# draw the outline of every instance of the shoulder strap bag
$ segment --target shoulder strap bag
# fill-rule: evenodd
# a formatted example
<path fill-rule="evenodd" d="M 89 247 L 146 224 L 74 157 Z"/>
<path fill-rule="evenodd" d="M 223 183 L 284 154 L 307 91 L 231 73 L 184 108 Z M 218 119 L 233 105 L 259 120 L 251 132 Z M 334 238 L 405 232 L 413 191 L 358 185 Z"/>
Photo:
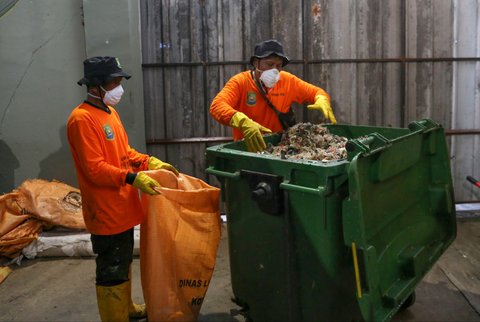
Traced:
<path fill-rule="evenodd" d="M 292 108 L 289 108 L 288 112 L 284 113 L 279 112 L 277 109 L 273 104 L 268 98 L 264 89 L 260 83 L 258 79 L 257 80 L 254 74 L 254 72 L 252 69 L 251 73 L 252 77 L 253 78 L 260 93 L 267 103 L 268 106 L 274 111 L 278 118 L 281 124 L 284 131 L 288 129 L 290 127 L 296 124 L 295 116 L 292 110 Z"/>

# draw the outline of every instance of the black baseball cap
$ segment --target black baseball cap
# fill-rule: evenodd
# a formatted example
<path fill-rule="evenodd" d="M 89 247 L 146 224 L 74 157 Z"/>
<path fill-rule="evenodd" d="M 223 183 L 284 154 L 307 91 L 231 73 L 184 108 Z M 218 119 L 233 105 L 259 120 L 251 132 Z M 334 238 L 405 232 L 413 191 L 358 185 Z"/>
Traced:
<path fill-rule="evenodd" d="M 266 40 L 257 44 L 254 49 L 254 54 L 251 58 L 249 63 L 253 65 L 253 58 L 265 58 L 271 55 L 275 55 L 281 57 L 283 60 L 283 65 L 281 66 L 286 66 L 290 61 L 284 52 L 283 48 L 280 42 L 273 40 Z"/>
<path fill-rule="evenodd" d="M 115 77 L 124 77 L 128 80 L 131 76 L 123 71 L 120 64 L 119 60 L 115 57 L 105 56 L 97 56 L 86 59 L 83 63 L 84 67 L 84 77 L 77 82 L 80 85 L 95 86 L 102 85 L 106 83 Z"/>

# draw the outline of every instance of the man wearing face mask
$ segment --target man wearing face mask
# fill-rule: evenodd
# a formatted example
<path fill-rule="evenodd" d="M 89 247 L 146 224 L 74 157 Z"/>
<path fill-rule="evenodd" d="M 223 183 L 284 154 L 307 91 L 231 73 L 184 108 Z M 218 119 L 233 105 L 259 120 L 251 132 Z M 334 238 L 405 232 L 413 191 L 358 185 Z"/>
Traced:
<path fill-rule="evenodd" d="M 279 132 L 283 130 L 278 114 L 289 112 L 292 102 L 309 103 L 308 109 L 322 111 L 326 119 L 335 124 L 336 120 L 331 107 L 329 95 L 322 89 L 306 82 L 289 73 L 282 70 L 290 61 L 284 52 L 282 46 L 277 40 L 266 40 L 256 45 L 250 62 L 253 67 L 250 71 L 242 72 L 232 77 L 214 99 L 210 108 L 210 113 L 214 119 L 222 124 L 233 127 L 233 139 L 238 140 L 244 138 L 247 149 L 252 152 L 258 152 L 267 148 L 261 133 Z"/>
<path fill-rule="evenodd" d="M 73 157 L 82 198 L 82 210 L 86 226 L 91 235 L 92 248 L 96 255 L 96 281 L 97 303 L 102 321 L 129 321 L 129 317 L 134 318 L 142 318 L 146 316 L 145 305 L 134 304 L 131 299 L 131 266 L 134 240 L 132 228 L 142 222 L 142 211 L 137 188 L 148 194 L 158 194 L 154 187 L 160 187 L 159 183 L 141 171 L 157 169 L 166 169 L 178 174 L 177 170 L 171 165 L 151 156 L 137 152 L 129 146 L 127 135 L 114 106 L 118 104 L 123 94 L 121 83 L 123 78 L 128 79 L 132 77 L 123 71 L 116 57 L 101 56 L 84 60 L 84 76 L 77 84 L 87 86 L 87 99 L 72 111 L 67 124 L 67 134 L 71 152 Z"/>

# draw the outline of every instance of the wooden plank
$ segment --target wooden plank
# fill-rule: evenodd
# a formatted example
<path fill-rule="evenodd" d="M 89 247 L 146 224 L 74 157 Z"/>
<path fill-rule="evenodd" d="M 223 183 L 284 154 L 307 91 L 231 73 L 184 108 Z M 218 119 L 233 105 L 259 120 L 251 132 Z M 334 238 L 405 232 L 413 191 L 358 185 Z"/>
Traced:
<path fill-rule="evenodd" d="M 264 1 L 246 0 L 244 10 L 244 24 L 246 40 L 249 40 L 245 44 L 245 50 L 250 55 L 253 50 L 255 44 L 261 41 L 272 38 L 272 29 L 271 22 L 272 20 L 271 1 Z"/>
<path fill-rule="evenodd" d="M 401 64 L 396 63 L 383 64 L 382 87 L 382 106 L 381 125 L 391 127 L 402 127 L 402 96 L 404 92 L 402 87 L 401 70 Z M 382 1 L 381 13 L 382 17 L 382 57 L 391 58 L 402 57 L 402 44 L 404 37 L 402 29 L 402 2 L 395 0 Z"/>
<path fill-rule="evenodd" d="M 357 64 L 357 94 L 359 104 L 357 111 L 357 119 L 359 124 L 372 125 L 381 125 L 382 121 L 381 117 L 382 113 L 382 92 L 380 84 L 382 84 L 382 64 Z M 381 40 L 382 30 L 382 23 L 381 6 L 380 2 L 373 2 L 364 0 L 362 1 L 357 1 L 357 58 L 378 58 L 382 56 Z"/>
<path fill-rule="evenodd" d="M 223 41 L 223 59 L 226 61 L 239 61 L 243 60 L 245 56 L 244 54 L 242 36 L 244 24 L 244 19 L 242 13 L 242 1 L 224 1 L 222 5 L 222 13 L 223 35 L 222 33 Z"/>
<path fill-rule="evenodd" d="M 307 11 L 307 25 L 309 29 L 305 31 L 307 35 L 307 59 L 356 58 L 356 27 L 355 2 L 349 1 L 312 1 Z M 355 84 L 357 79 L 356 66 L 352 64 L 322 64 L 308 66 L 306 77 L 314 84 L 326 90 L 332 98 L 332 108 L 339 123 L 357 123 L 357 88 Z M 308 120 L 315 123 L 325 122 L 321 113 L 308 112 Z"/>
<path fill-rule="evenodd" d="M 433 40 L 432 36 L 433 26 L 433 12 L 431 0 L 427 0 L 422 2 L 409 2 L 407 6 L 407 29 L 409 33 L 406 45 L 406 51 L 407 57 L 420 58 L 427 58 L 432 57 Z M 409 87 L 405 118 L 405 125 L 418 119 L 429 118 L 430 110 L 432 103 L 432 63 L 413 63 L 407 65 L 407 83 Z"/>
<path fill-rule="evenodd" d="M 159 69 L 148 69 L 143 71 L 144 83 L 144 93 L 145 119 L 146 139 L 159 139 L 166 138 L 165 125 L 165 116 L 164 112 L 165 108 L 164 103 L 163 78 L 163 71 Z M 149 146 L 147 146 L 147 150 L 150 154 Z"/>
<path fill-rule="evenodd" d="M 249 50 L 245 46 L 243 39 L 244 28 L 248 25 L 245 19 L 245 3 L 236 1 L 219 1 L 217 18 L 218 23 L 221 27 L 218 32 L 218 57 L 219 61 L 242 61 L 247 59 L 250 54 Z M 236 74 L 248 68 L 247 66 L 239 65 L 227 65 L 209 69 L 208 78 L 213 87 L 209 92 L 209 107 L 212 100 L 230 78 Z M 231 128 L 218 123 L 210 116 L 208 117 L 209 135 L 228 136 L 232 136 Z M 218 79 L 214 79 L 217 70 Z"/>
<path fill-rule="evenodd" d="M 432 112 L 433 118 L 443 125 L 446 128 L 451 128 L 452 118 L 452 105 L 451 101 L 453 81 L 453 63 L 437 63 L 433 65 L 433 99 Z M 433 38 L 433 57 L 453 57 L 452 43 L 454 43 L 453 30 L 454 19 L 453 10 L 453 4 L 451 0 L 442 0 L 433 2 L 433 19 L 434 23 Z"/>
<path fill-rule="evenodd" d="M 168 44 L 162 41 L 162 2 L 152 0 L 140 1 L 141 27 L 142 53 L 143 63 L 154 63 L 163 62 L 163 52 L 168 49 Z"/>
<path fill-rule="evenodd" d="M 325 37 L 325 58 L 358 58 L 358 35 L 357 30 L 359 21 L 358 18 L 358 3 L 355 1 L 342 1 L 338 2 L 329 2 L 325 5 L 328 10 L 327 26 L 329 29 L 328 33 Z M 359 97 L 357 64 L 331 64 L 326 65 L 321 76 L 321 82 L 325 83 L 325 87 L 332 97 L 332 106 L 338 122 L 350 124 L 359 124 L 358 114 L 359 108 L 363 103 Z"/>
<path fill-rule="evenodd" d="M 302 13 L 302 1 L 276 0 L 272 0 L 272 23 L 271 21 L 272 29 L 272 38 L 281 42 L 290 59 L 303 59 L 303 42 L 302 38 L 303 34 Z"/>
<path fill-rule="evenodd" d="M 206 60 L 212 62 L 224 61 L 223 54 L 223 25 L 221 17 L 222 17 L 222 1 L 212 1 L 205 4 L 205 15 L 206 27 L 207 55 Z M 232 135 L 230 131 L 226 132 L 226 127 L 215 121 L 209 114 L 209 109 L 213 99 L 223 86 L 225 82 L 224 79 L 223 67 L 215 66 L 210 66 L 205 69 L 206 75 L 206 92 L 205 105 L 204 109 L 206 113 L 207 130 L 208 136 L 227 136 Z"/>

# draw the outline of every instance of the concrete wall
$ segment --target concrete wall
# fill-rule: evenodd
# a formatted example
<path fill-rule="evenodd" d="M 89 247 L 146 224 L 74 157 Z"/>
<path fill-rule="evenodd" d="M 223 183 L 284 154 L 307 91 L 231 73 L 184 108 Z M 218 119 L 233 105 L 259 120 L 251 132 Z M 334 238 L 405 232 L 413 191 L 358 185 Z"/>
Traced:
<path fill-rule="evenodd" d="M 138 1 L 124 0 L 83 0 L 85 28 L 86 49 L 87 57 L 96 56 L 114 56 L 119 58 L 122 68 L 133 76 L 127 81 L 123 80 L 122 85 L 125 90 L 122 100 L 116 108 L 128 133 L 130 145 L 138 151 L 146 153 L 145 142 L 143 92 L 143 82 L 141 62 L 140 23 L 139 5 Z"/>
<path fill-rule="evenodd" d="M 85 98 L 86 89 L 75 84 L 84 75 L 82 62 L 87 56 L 100 55 L 114 55 L 119 57 L 124 69 L 134 76 L 124 84 L 126 92 L 118 109 L 129 135 L 131 145 L 141 152 L 145 151 L 143 108 L 143 96 L 139 38 L 138 5 L 132 5 L 133 1 L 38 0 L 34 1 L 20 0 L 7 13 L 0 17 L 0 63 L 2 70 L 0 81 L 0 193 L 8 192 L 25 180 L 31 178 L 57 179 L 77 187 L 75 172 L 66 137 L 66 121 L 72 109 Z"/>

